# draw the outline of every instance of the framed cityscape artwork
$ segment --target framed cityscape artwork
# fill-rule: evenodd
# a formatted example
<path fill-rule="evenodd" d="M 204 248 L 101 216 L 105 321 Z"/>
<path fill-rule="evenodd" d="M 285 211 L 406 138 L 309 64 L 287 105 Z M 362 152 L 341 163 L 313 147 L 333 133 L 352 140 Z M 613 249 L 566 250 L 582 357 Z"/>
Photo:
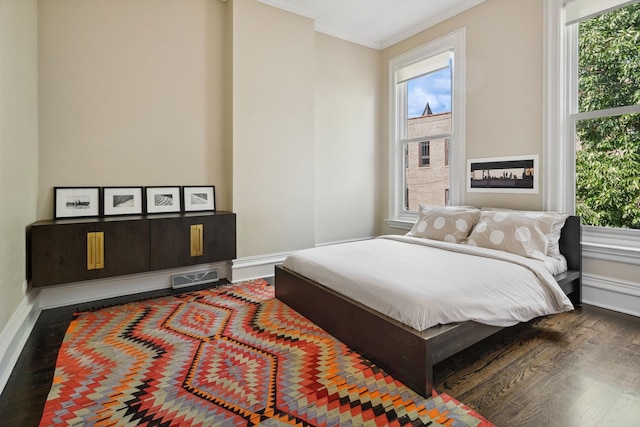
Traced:
<path fill-rule="evenodd" d="M 488 158 L 469 159 L 467 168 L 468 172 L 467 185 L 467 191 L 472 192 L 513 193 L 538 193 L 538 182 L 539 168 L 538 155 L 530 155 L 526 156 L 519 156 Z"/>

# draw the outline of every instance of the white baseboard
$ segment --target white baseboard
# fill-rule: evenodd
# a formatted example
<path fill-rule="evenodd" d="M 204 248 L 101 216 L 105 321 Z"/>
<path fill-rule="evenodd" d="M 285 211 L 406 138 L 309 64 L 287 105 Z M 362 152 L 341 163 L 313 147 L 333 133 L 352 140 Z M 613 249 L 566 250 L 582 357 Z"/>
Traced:
<path fill-rule="evenodd" d="M 232 272 L 232 282 L 236 283 L 237 282 L 262 278 L 273 277 L 275 273 L 275 266 L 282 263 L 289 254 L 284 252 L 265 255 L 240 258 L 233 261 Z"/>
<path fill-rule="evenodd" d="M 640 317 L 640 283 L 631 282 L 590 274 L 583 274 L 582 283 L 582 295 L 583 303 Z"/>
<path fill-rule="evenodd" d="M 0 392 L 1 394 L 11 374 L 23 348 L 37 320 L 41 310 L 38 305 L 38 300 L 39 290 L 35 289 L 28 292 L 15 310 L 8 323 L 0 334 Z"/>
<path fill-rule="evenodd" d="M 218 268 L 220 278 L 228 278 L 230 269 L 228 261 L 219 263 L 201 264 L 188 267 L 150 272 L 133 275 L 115 277 L 41 288 L 39 298 L 39 306 L 43 309 L 47 309 L 83 303 L 127 295 L 171 288 L 171 275 L 191 273 L 212 268 Z"/>

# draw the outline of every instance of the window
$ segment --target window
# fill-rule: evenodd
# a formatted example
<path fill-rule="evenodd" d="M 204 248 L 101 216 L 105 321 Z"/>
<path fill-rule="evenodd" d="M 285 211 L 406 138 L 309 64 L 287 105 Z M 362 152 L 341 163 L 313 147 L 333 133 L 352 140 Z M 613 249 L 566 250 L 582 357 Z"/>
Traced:
<path fill-rule="evenodd" d="M 637 52 L 637 41 L 640 36 L 640 5 L 639 1 L 609 0 L 545 0 L 545 68 L 547 72 L 545 90 L 545 128 L 544 160 L 548 166 L 545 173 L 545 208 L 579 214 L 583 219 L 583 244 L 585 255 L 594 258 L 640 265 L 637 254 L 640 249 L 640 93 L 640 63 Z M 564 182 L 567 186 L 558 186 L 557 182 Z"/>
<path fill-rule="evenodd" d="M 638 43 L 640 39 L 640 3 L 636 3 L 583 19 L 576 17 L 578 22 L 570 25 L 568 31 L 578 33 L 571 37 L 578 42 L 572 46 L 571 52 L 578 59 L 571 61 L 570 76 L 570 86 L 572 90 L 570 125 L 576 130 L 571 133 L 575 137 L 576 197 L 576 214 L 581 215 L 584 225 L 640 229 L 640 118 L 640 60 L 638 56 Z"/>
<path fill-rule="evenodd" d="M 461 205 L 465 192 L 464 167 L 464 50 L 465 29 L 453 33 L 392 59 L 389 63 L 390 89 L 390 132 L 389 137 L 390 171 L 389 222 L 391 226 L 405 228 L 415 220 L 419 203 L 441 205 L 451 203 Z"/>
<path fill-rule="evenodd" d="M 420 143 L 421 155 L 419 166 L 423 167 L 427 167 L 430 166 L 430 148 L 429 141 L 424 141 Z"/>

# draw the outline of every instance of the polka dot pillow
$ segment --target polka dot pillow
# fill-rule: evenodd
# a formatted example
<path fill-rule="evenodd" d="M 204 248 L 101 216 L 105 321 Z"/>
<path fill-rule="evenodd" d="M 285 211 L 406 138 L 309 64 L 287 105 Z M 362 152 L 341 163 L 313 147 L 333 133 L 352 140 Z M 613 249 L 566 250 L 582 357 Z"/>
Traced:
<path fill-rule="evenodd" d="M 535 259 L 544 260 L 547 253 L 548 237 L 551 232 L 556 215 L 553 213 L 535 212 L 499 211 L 482 211 L 476 225 L 467 239 L 466 244 L 499 250 Z"/>
<path fill-rule="evenodd" d="M 561 236 L 562 229 L 569 215 L 568 214 L 553 212 L 545 212 L 543 213 L 554 215 L 554 223 L 551 232 L 547 237 L 548 242 L 547 253 L 546 252 L 547 257 L 561 258 L 563 257 L 560 252 L 559 244 L 559 240 Z M 514 211 L 510 209 L 499 208 L 483 207 L 481 211 Z M 525 212 L 539 214 L 541 211 L 518 211 L 521 212 Z"/>
<path fill-rule="evenodd" d="M 460 243 L 465 240 L 480 214 L 480 209 L 469 207 L 447 206 L 434 206 L 421 204 L 419 209 L 418 218 L 412 229 L 405 235 L 410 236 L 455 243 Z"/>

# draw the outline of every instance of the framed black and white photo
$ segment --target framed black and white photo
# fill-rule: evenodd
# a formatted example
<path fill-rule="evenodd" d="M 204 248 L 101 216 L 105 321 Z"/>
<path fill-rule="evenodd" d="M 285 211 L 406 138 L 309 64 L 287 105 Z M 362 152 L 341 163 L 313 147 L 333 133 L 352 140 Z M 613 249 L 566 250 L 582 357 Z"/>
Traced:
<path fill-rule="evenodd" d="M 472 159 L 468 160 L 468 166 L 467 191 L 471 192 L 504 193 L 538 193 L 538 180 L 539 170 L 538 155 L 528 155 L 526 156 L 519 156 L 488 158 Z"/>
<path fill-rule="evenodd" d="M 166 187 L 145 187 L 146 197 L 146 210 L 148 214 L 159 213 L 166 213 L 181 212 L 180 186 L 168 186 Z"/>
<path fill-rule="evenodd" d="M 96 217 L 100 215 L 100 187 L 54 187 L 54 219 L 69 218 L 92 217 Z"/>
<path fill-rule="evenodd" d="M 143 200 L 142 187 L 103 187 L 102 191 L 103 195 L 103 213 L 105 216 L 120 215 L 139 215 L 143 213 Z"/>
<path fill-rule="evenodd" d="M 185 186 L 183 188 L 184 212 L 199 211 L 216 211 L 215 202 L 215 186 Z"/>

